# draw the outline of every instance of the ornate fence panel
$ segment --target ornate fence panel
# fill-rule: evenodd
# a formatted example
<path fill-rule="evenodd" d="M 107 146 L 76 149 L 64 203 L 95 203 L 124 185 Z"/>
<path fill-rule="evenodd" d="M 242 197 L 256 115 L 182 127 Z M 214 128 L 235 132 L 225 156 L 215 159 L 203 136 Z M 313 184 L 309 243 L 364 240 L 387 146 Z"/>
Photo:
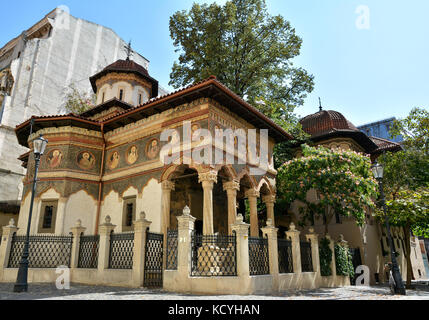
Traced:
<path fill-rule="evenodd" d="M 191 276 L 237 276 L 236 257 L 236 239 L 235 235 L 199 235 L 194 232 L 192 236 L 192 247 Z"/>
<path fill-rule="evenodd" d="M 116 234 L 112 233 L 110 239 L 109 264 L 109 269 L 132 269 L 133 261 L 134 233 L 120 233 Z"/>
<path fill-rule="evenodd" d="M 37 236 L 29 236 L 29 255 L 28 259 L 30 268 L 56 268 L 59 266 L 70 266 L 73 236 L 67 236 L 35 235 Z M 15 268 L 19 267 L 19 262 L 20 262 L 26 239 L 26 236 L 18 236 L 15 234 L 12 239 L 11 250 L 8 265 L 9 268 Z"/>
<path fill-rule="evenodd" d="M 78 268 L 98 268 L 99 239 L 99 235 L 89 235 L 85 236 L 83 234 L 80 238 L 79 252 L 78 263 Z"/>
<path fill-rule="evenodd" d="M 249 237 L 248 241 L 249 245 L 249 263 L 250 275 L 264 275 L 270 273 L 269 266 L 268 243 L 268 239 L 264 238 Z"/>
<path fill-rule="evenodd" d="M 177 270 L 177 266 L 178 244 L 178 231 L 176 230 L 168 230 L 167 233 L 167 250 L 166 269 L 169 270 Z"/>
<path fill-rule="evenodd" d="M 293 273 L 293 262 L 292 247 L 292 243 L 290 240 L 282 239 L 278 239 L 278 253 L 279 273 Z"/>
<path fill-rule="evenodd" d="M 163 243 L 164 235 L 155 233 L 147 232 L 146 242 L 145 249 L 145 258 L 144 281 L 144 287 L 162 287 L 163 271 Z"/>
<path fill-rule="evenodd" d="M 312 243 L 304 241 L 300 241 L 301 258 L 301 262 L 302 272 L 313 272 L 312 255 L 311 244 Z"/>

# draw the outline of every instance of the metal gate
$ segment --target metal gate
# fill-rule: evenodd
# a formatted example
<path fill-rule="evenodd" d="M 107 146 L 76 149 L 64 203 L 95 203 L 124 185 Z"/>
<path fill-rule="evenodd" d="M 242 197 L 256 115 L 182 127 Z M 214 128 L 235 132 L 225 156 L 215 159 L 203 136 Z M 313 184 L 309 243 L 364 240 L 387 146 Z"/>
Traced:
<path fill-rule="evenodd" d="M 144 280 L 144 287 L 162 287 L 163 283 L 162 281 L 163 277 L 163 234 L 159 234 L 155 233 L 147 232 L 147 235 L 145 249 L 145 257 Z"/>
<path fill-rule="evenodd" d="M 360 250 L 359 248 L 349 248 L 350 253 L 352 258 L 353 269 L 356 270 L 357 266 L 362 265 Z M 354 277 L 350 277 L 351 286 L 356 284 L 356 279 L 359 275 L 360 274 L 356 275 L 355 273 Z"/>

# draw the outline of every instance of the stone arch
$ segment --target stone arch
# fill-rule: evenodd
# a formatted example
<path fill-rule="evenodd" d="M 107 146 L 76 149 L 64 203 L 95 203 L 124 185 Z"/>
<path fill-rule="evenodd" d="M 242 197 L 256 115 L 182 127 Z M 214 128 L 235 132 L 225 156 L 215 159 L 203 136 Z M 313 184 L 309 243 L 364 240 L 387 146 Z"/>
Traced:
<path fill-rule="evenodd" d="M 260 194 L 265 194 L 273 195 L 275 194 L 274 190 L 269 181 L 266 177 L 263 177 L 259 183 L 256 189 L 258 191 L 262 193 Z"/>

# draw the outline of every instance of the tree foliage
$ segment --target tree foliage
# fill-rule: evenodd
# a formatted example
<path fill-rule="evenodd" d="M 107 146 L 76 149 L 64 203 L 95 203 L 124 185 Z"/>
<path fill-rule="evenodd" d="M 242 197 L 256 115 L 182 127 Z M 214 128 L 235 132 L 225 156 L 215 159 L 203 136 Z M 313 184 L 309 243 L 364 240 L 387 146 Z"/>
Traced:
<path fill-rule="evenodd" d="M 365 210 L 374 206 L 373 200 L 377 193 L 377 183 L 373 177 L 370 169 L 371 165 L 369 158 L 357 152 L 337 149 L 333 150 L 322 147 L 316 148 L 302 145 L 302 156 L 292 159 L 279 168 L 277 177 L 278 195 L 290 204 L 295 201 L 299 201 L 299 208 L 303 224 L 310 222 L 315 218 L 325 217 L 325 229 L 327 233 L 327 225 L 334 214 L 346 217 L 354 217 L 359 225 L 363 224 L 365 219 Z M 308 198 L 308 192 L 316 190 L 319 199 L 315 202 Z"/>
<path fill-rule="evenodd" d="M 96 102 L 96 95 L 91 93 L 83 92 L 76 88 L 76 87 L 73 83 L 65 89 L 65 102 L 63 106 L 64 111 L 68 113 L 80 114 L 94 107 Z"/>
<path fill-rule="evenodd" d="M 281 16 L 271 16 L 268 12 L 264 0 L 231 0 L 226 2 L 224 6 L 220 6 L 215 3 L 211 5 L 194 3 L 189 12 L 185 10 L 176 12 L 170 19 L 170 34 L 177 52 L 181 52 L 178 61 L 174 63 L 169 84 L 176 88 L 181 87 L 214 75 L 234 92 L 242 97 L 247 97 L 248 101 L 256 106 L 255 101 L 262 96 L 268 100 L 281 102 L 284 112 L 288 112 L 290 108 L 301 105 L 307 94 L 313 90 L 313 76 L 308 74 L 304 69 L 293 66 L 292 59 L 299 54 L 302 41 L 296 34 L 290 23 Z"/>
<path fill-rule="evenodd" d="M 332 257 L 333 253 L 329 245 L 330 245 L 330 240 L 324 237 L 320 240 L 319 251 L 320 263 L 320 267 L 321 275 L 324 276 L 330 276 L 332 275 L 332 271 L 331 267 Z"/>
<path fill-rule="evenodd" d="M 401 135 L 404 139 L 403 145 L 407 149 L 413 149 L 418 150 L 428 155 L 429 153 L 429 112 L 423 108 L 413 108 L 410 113 L 406 118 L 395 121 L 390 131 L 391 136 L 395 137 Z"/>

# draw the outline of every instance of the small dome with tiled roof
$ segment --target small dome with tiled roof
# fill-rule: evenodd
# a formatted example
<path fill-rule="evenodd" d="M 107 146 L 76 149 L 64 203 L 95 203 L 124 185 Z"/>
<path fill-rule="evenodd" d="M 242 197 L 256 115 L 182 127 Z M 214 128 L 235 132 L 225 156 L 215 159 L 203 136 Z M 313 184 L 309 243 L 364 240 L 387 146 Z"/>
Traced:
<path fill-rule="evenodd" d="M 102 70 L 96 74 L 90 77 L 90 81 L 93 89 L 96 94 L 100 88 L 97 87 L 97 80 L 98 80 L 107 75 L 112 73 L 127 74 L 134 74 L 140 79 L 144 80 L 151 85 L 149 89 L 150 93 L 149 98 L 153 98 L 158 96 L 158 81 L 150 76 L 146 68 L 142 66 L 134 61 L 128 58 L 124 60 L 118 60 L 111 64 L 107 66 Z"/>
<path fill-rule="evenodd" d="M 300 120 L 302 126 L 304 131 L 312 136 L 316 136 L 340 130 L 360 131 L 349 121 L 339 112 L 331 110 L 320 110 L 319 112 L 309 115 Z"/>

